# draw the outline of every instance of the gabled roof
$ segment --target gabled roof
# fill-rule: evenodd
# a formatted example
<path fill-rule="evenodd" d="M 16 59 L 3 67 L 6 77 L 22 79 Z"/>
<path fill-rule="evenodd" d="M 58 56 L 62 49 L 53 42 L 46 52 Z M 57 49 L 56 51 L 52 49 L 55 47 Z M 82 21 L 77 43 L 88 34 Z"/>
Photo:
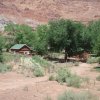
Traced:
<path fill-rule="evenodd" d="M 16 44 L 9 49 L 20 49 L 24 46 L 27 46 L 29 48 L 26 44 Z"/>

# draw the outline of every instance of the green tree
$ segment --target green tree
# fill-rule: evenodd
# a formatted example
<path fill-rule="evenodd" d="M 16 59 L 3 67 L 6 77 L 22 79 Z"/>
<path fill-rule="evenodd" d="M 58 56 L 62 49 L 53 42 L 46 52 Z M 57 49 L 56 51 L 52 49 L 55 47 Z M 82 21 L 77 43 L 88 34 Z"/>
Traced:
<path fill-rule="evenodd" d="M 100 41 L 100 20 L 96 20 L 98 21 L 94 21 L 90 22 L 87 28 L 86 34 L 87 33 L 89 37 L 88 41 L 90 41 L 90 45 L 93 52 L 99 55 L 100 55 L 100 50 L 99 52 L 100 48 L 100 43 L 99 45 Z"/>
<path fill-rule="evenodd" d="M 36 37 L 34 36 L 36 36 L 33 31 L 33 30 L 30 26 L 26 25 L 13 24 L 9 24 L 5 27 L 5 31 L 8 32 L 8 38 L 9 36 L 11 40 L 11 37 L 13 37 L 13 41 L 11 42 L 12 43 L 8 42 L 9 44 L 7 45 L 11 45 L 16 43 L 20 44 L 18 43 L 26 44 L 34 48 L 34 42 Z"/>
<path fill-rule="evenodd" d="M 3 62 L 3 51 L 2 51 L 4 47 L 5 42 L 4 44 L 4 39 L 1 35 L 0 37 L 0 62 Z"/>
<path fill-rule="evenodd" d="M 48 25 L 39 25 L 36 29 L 34 33 L 35 35 L 36 33 L 35 43 L 34 44 L 34 48 L 38 53 L 42 55 L 42 54 L 46 54 L 48 50 L 48 40 L 47 36 L 48 30 Z"/>
<path fill-rule="evenodd" d="M 81 43 L 82 45 L 82 34 L 84 27 L 84 25 L 78 22 L 74 22 L 70 20 L 59 19 L 61 20 L 50 21 L 49 24 L 49 28 L 48 37 L 50 49 L 56 51 L 60 51 L 65 50 L 65 60 L 67 60 L 67 53 L 68 55 L 69 56 L 70 56 L 82 50 L 83 50 Z"/>

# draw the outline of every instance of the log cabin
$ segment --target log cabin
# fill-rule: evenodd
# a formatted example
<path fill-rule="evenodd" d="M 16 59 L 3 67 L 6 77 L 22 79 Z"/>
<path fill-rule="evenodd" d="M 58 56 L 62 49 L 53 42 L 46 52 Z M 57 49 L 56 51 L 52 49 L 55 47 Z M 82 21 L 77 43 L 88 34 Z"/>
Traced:
<path fill-rule="evenodd" d="M 11 47 L 9 51 L 15 54 L 16 53 L 28 55 L 31 55 L 32 54 L 32 50 L 28 45 L 24 44 L 15 44 L 15 45 Z"/>

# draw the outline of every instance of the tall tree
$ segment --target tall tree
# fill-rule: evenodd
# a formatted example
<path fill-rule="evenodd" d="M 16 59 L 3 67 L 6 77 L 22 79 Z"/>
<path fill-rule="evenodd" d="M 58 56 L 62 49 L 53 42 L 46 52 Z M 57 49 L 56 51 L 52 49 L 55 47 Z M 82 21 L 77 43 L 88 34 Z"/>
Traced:
<path fill-rule="evenodd" d="M 92 49 L 93 52 L 100 55 L 99 51 L 100 49 L 99 50 L 100 46 L 100 43 L 99 45 L 100 41 L 100 20 L 96 20 L 98 21 L 94 21 L 90 22 L 87 28 L 87 33 L 89 37 L 90 45 Z"/>
<path fill-rule="evenodd" d="M 1 35 L 0 37 L 0 62 L 3 62 L 3 54 L 2 49 L 4 48 L 5 42 L 4 44 L 4 39 Z"/>
<path fill-rule="evenodd" d="M 14 40 L 12 41 L 13 43 L 7 45 L 13 45 L 11 44 L 19 43 L 26 44 L 32 47 L 34 47 L 34 43 L 35 37 L 36 36 L 33 31 L 33 30 L 30 26 L 26 25 L 12 24 L 8 24 L 5 28 L 5 32 L 6 30 L 9 34 L 8 33 L 8 38 L 10 33 L 11 38 L 12 36 Z"/>
<path fill-rule="evenodd" d="M 47 53 L 48 49 L 48 41 L 47 37 L 48 29 L 48 25 L 39 25 L 34 32 L 35 35 L 36 33 L 35 43 L 34 44 L 34 48 L 38 53 L 42 55 L 43 54 Z"/>
<path fill-rule="evenodd" d="M 59 19 L 61 20 L 50 21 L 49 24 L 49 28 L 48 37 L 49 43 L 51 50 L 60 51 L 64 49 L 65 51 L 65 62 L 67 59 L 67 55 L 70 56 L 77 52 L 81 51 L 82 49 L 82 44 L 81 46 L 82 42 L 82 37 L 81 33 L 83 32 L 84 25 L 80 23 L 74 22 L 70 20 L 69 20 Z"/>

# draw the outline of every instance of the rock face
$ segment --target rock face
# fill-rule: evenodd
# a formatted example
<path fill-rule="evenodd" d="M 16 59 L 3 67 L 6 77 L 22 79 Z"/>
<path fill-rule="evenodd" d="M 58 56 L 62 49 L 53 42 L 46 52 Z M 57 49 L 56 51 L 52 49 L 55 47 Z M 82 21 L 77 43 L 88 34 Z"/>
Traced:
<path fill-rule="evenodd" d="M 58 18 L 62 18 L 71 19 L 77 21 L 87 22 L 92 20 L 99 19 L 100 17 L 100 0 L 0 0 L 0 15 L 1 15 L 13 21 L 20 23 L 24 23 L 29 24 L 31 23 L 31 26 L 38 25 L 36 24 L 48 22 L 50 20 Z"/>

